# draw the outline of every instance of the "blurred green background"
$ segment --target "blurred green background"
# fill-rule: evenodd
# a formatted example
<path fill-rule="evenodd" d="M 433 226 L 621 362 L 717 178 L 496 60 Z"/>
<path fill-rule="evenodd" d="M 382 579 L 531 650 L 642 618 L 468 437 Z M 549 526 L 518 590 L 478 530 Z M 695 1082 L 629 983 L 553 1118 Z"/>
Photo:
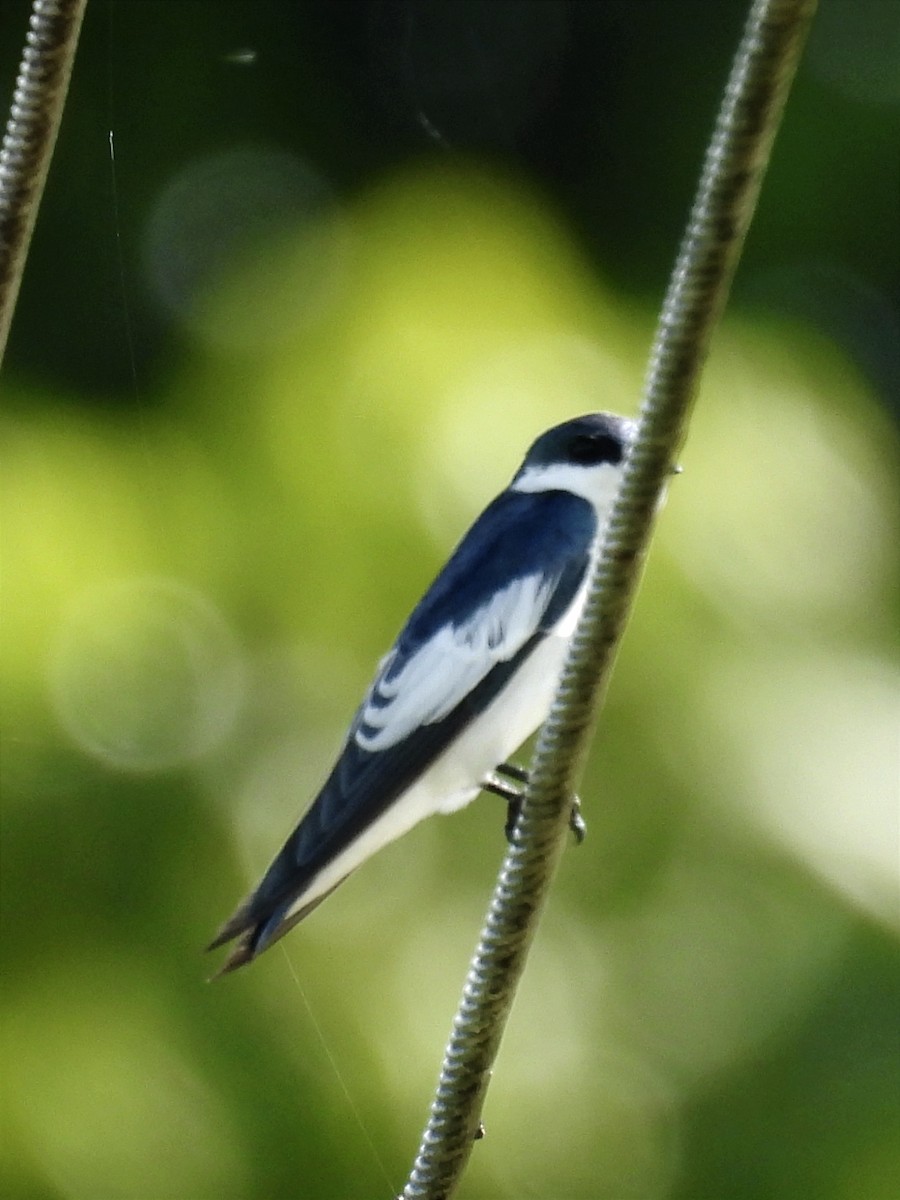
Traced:
<path fill-rule="evenodd" d="M 591 408 L 635 411 L 646 349 L 745 6 L 732 0 L 298 3 L 290 0 L 90 0 L 70 97 L 10 341 L 2 390 L 2 876 L 4 1196 L 21 1200 L 268 1200 L 389 1197 L 400 1190 L 416 1147 L 468 960 L 504 849 L 502 805 L 487 796 L 459 815 L 432 820 L 370 862 L 273 953 L 213 987 L 200 949 L 260 873 L 325 774 L 373 666 L 450 548 L 544 426 Z M 900 1192 L 900 994 L 896 673 L 900 50 L 900 9 L 888 0 L 823 0 L 724 327 L 719 333 L 582 789 L 589 838 L 566 855 L 505 1039 L 462 1197 L 472 1200 L 893 1200 Z M 0 82 L 9 97 L 29 6 L 0 2 Z"/>

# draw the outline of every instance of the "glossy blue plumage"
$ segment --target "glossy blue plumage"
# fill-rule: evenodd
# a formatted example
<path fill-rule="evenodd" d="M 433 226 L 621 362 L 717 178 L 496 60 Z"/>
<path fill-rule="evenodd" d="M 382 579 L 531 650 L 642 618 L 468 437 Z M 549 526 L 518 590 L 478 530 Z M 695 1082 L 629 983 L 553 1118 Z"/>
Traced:
<path fill-rule="evenodd" d="M 507 490 L 490 503 L 470 529 L 410 616 L 396 643 L 403 653 L 410 653 L 446 623 L 461 624 L 489 602 L 496 593 L 514 579 L 533 575 L 560 576 L 561 588 L 545 618 L 544 629 L 556 622 L 578 588 L 572 577 L 576 574 L 580 583 L 596 528 L 596 517 L 591 503 L 564 490 L 530 493 Z"/>

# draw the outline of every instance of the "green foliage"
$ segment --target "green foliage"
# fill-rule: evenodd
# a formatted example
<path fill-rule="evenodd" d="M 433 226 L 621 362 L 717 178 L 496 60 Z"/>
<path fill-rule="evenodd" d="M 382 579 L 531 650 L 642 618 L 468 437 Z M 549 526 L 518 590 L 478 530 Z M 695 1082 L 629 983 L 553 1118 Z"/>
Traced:
<path fill-rule="evenodd" d="M 263 867 L 323 776 L 374 663 L 468 521 L 505 482 L 539 429 L 588 408 L 634 411 L 654 306 L 604 281 L 547 197 L 497 166 L 439 159 L 389 171 L 223 258 L 208 281 L 167 312 L 179 351 L 139 376 L 134 404 L 100 407 L 58 376 L 43 384 L 21 332 L 0 419 L 4 581 L 0 682 L 3 728 L 2 875 L 4 1195 L 88 1200 L 386 1196 L 400 1187 L 414 1152 L 457 994 L 502 852 L 503 813 L 489 796 L 452 818 L 432 820 L 368 864 L 280 946 L 247 971 L 210 987 L 200 948 Z M 898 1165 L 896 998 L 900 982 L 893 735 L 896 574 L 895 435 L 868 374 L 822 331 L 743 306 L 716 340 L 681 475 L 673 483 L 583 792 L 589 840 L 568 853 L 505 1040 L 463 1196 L 656 1200 L 889 1200 Z"/>

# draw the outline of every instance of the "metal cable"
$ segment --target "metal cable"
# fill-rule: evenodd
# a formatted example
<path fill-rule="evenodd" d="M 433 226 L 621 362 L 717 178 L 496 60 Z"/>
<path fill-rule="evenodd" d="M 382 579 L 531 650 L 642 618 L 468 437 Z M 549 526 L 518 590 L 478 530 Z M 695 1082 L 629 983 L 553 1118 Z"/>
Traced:
<path fill-rule="evenodd" d="M 0 154 L 0 364 L 3 357 L 30 241 L 61 118 L 79 34 L 87 0 L 34 0 L 30 22 Z"/>
<path fill-rule="evenodd" d="M 566 835 L 570 804 L 639 576 L 658 501 L 681 442 L 714 325 L 724 305 L 817 0 L 754 0 L 733 66 L 704 164 L 698 191 L 661 313 L 646 375 L 639 426 L 593 576 L 585 609 L 572 642 L 552 709 L 539 735 L 525 799 L 512 844 L 506 856 L 454 1022 L 429 1120 L 401 1200 L 444 1200 L 455 1192 L 476 1137 L 490 1073 L 529 947 Z"/>

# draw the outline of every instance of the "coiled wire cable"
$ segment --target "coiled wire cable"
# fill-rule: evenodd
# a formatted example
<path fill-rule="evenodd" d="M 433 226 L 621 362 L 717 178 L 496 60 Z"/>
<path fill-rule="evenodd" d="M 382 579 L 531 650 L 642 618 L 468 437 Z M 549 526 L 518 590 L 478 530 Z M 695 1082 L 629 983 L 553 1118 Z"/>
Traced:
<path fill-rule="evenodd" d="M 35 220 L 58 131 L 87 0 L 34 0 L 27 35 L 0 154 L 0 364 L 3 358 Z"/>
<path fill-rule="evenodd" d="M 498 880 L 453 1025 L 427 1126 L 401 1200 L 444 1200 L 455 1191 L 480 1128 L 481 1109 L 505 1024 L 566 835 L 571 801 L 640 574 L 658 502 L 682 440 L 713 329 L 724 305 L 817 0 L 755 0 L 751 7 L 704 162 L 698 190 L 659 319 L 645 381 L 638 428 L 589 587 L 586 605 L 571 643 L 552 709 L 540 732 L 520 816 Z"/>

